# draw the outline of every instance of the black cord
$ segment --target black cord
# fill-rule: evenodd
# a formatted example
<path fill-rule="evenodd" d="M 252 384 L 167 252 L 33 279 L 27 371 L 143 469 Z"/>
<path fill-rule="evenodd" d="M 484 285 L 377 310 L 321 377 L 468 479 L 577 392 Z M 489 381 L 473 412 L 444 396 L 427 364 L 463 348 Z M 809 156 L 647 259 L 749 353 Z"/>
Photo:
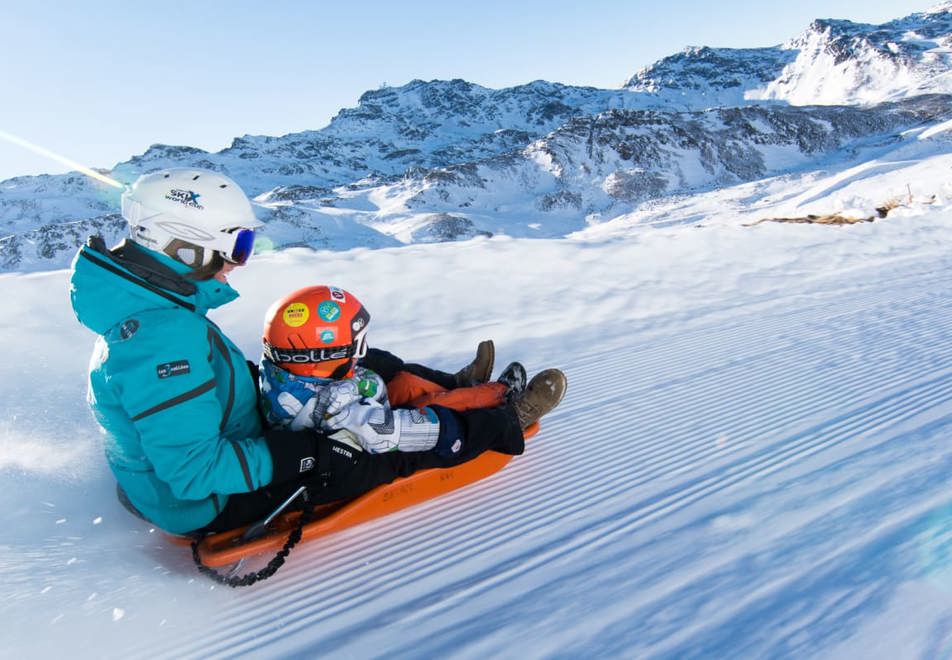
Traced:
<path fill-rule="evenodd" d="M 199 554 L 200 540 L 193 541 L 191 548 L 193 560 L 200 572 L 218 583 L 234 588 L 252 585 L 273 576 L 284 563 L 292 548 L 301 540 L 303 529 L 312 519 L 314 515 L 314 507 L 308 504 L 302 511 L 297 526 L 290 533 L 283 547 L 268 563 L 263 569 L 240 576 L 226 576 L 203 564 Z"/>

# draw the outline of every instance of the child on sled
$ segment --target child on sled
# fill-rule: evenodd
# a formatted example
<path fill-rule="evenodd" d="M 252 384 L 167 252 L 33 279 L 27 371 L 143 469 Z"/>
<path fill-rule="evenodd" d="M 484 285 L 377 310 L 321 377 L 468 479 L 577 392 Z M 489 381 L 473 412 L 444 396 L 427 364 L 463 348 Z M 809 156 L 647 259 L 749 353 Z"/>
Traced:
<path fill-rule="evenodd" d="M 293 429 L 318 428 L 333 438 L 372 453 L 432 450 L 449 458 L 462 451 L 456 416 L 447 412 L 487 408 L 513 403 L 523 430 L 558 404 L 565 390 L 565 376 L 554 368 L 538 374 L 527 387 L 525 370 L 517 361 L 507 366 L 497 381 L 450 389 L 407 371 L 397 371 L 387 383 L 379 374 L 357 362 L 367 354 L 367 334 L 370 316 L 357 298 L 345 290 L 327 286 L 311 286 L 296 291 L 276 302 L 266 315 L 260 371 L 261 400 L 265 419 L 272 427 Z M 487 376 L 492 367 L 490 354 Z"/>

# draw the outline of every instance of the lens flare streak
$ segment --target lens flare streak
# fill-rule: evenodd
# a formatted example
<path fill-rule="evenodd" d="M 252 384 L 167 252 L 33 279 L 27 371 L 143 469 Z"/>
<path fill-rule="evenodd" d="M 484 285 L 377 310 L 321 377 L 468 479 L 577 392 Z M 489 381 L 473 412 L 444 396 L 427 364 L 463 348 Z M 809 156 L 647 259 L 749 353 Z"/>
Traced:
<path fill-rule="evenodd" d="M 24 139 L 0 130 L 0 138 L 16 145 L 53 160 L 106 184 L 119 189 L 124 189 L 126 186 L 116 180 L 57 153 L 51 151 L 41 146 L 32 143 Z"/>

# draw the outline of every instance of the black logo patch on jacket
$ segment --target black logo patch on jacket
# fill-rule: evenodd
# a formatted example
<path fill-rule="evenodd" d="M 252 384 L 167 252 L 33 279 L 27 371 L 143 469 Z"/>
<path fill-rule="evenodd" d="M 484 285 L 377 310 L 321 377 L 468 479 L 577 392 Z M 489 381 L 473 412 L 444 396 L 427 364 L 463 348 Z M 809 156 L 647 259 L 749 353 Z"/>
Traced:
<path fill-rule="evenodd" d="M 163 379 L 174 376 L 184 375 L 190 373 L 190 366 L 188 360 L 181 360 L 157 365 L 156 369 L 158 378 Z"/>
<path fill-rule="evenodd" d="M 124 341 L 129 339 L 136 333 L 140 326 L 139 322 L 135 319 L 130 319 L 125 321 L 120 328 L 120 338 Z"/>

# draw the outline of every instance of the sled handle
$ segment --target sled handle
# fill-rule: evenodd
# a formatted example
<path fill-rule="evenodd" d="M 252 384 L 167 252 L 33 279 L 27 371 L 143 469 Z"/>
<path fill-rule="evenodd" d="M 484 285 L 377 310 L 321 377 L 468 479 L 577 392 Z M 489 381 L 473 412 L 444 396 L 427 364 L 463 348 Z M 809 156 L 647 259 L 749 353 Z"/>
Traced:
<path fill-rule="evenodd" d="M 267 528 L 276 517 L 281 513 L 295 500 L 299 497 L 307 490 L 306 486 L 300 486 L 296 491 L 270 513 L 266 518 L 251 525 L 247 529 L 240 537 L 240 541 L 249 541 L 257 538 L 267 532 Z"/>

